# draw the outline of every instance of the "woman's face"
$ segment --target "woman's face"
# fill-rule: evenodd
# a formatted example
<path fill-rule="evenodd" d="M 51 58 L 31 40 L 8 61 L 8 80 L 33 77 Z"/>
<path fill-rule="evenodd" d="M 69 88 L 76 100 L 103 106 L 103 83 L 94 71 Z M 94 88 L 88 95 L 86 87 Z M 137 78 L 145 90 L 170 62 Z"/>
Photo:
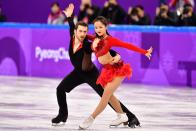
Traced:
<path fill-rule="evenodd" d="M 107 28 L 102 22 L 98 21 L 97 20 L 94 24 L 95 31 L 98 36 L 102 36 L 106 35 L 106 32 Z"/>

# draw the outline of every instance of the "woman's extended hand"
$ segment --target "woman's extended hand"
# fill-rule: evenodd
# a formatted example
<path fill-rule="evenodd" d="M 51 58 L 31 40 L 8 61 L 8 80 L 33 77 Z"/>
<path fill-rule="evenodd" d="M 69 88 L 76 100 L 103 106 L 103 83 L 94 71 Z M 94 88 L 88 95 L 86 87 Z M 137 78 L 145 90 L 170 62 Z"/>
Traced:
<path fill-rule="evenodd" d="M 151 46 L 150 49 L 148 49 L 146 54 L 144 55 L 150 60 L 153 49 Z"/>

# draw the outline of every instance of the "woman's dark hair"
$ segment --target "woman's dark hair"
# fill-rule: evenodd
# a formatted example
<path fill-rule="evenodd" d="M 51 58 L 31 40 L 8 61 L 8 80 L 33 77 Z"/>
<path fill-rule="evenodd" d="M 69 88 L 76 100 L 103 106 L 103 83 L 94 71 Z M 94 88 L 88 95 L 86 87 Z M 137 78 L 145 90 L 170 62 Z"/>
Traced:
<path fill-rule="evenodd" d="M 108 25 L 108 22 L 106 18 L 102 16 L 99 16 L 95 18 L 93 22 L 93 24 L 98 21 L 99 21 L 106 26 Z"/>
<path fill-rule="evenodd" d="M 93 22 L 93 24 L 98 21 L 100 22 L 107 27 L 108 26 L 108 22 L 106 18 L 102 16 L 99 16 L 95 18 Z M 96 32 L 96 37 L 101 38 L 103 37 L 101 36 L 99 36 Z M 106 34 L 109 35 L 110 35 L 107 30 L 106 29 Z"/>

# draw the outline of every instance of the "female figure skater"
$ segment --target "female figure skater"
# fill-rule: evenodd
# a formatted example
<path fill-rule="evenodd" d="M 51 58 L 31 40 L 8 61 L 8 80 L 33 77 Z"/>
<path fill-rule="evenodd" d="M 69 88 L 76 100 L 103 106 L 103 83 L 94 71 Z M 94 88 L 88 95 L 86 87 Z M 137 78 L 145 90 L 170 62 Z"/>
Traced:
<path fill-rule="evenodd" d="M 130 77 L 132 74 L 132 70 L 129 64 L 124 63 L 121 59 L 117 63 L 113 63 L 113 58 L 108 51 L 112 48 L 110 47 L 116 46 L 126 48 L 140 53 L 145 55 L 148 59 L 150 59 L 152 51 L 152 46 L 149 50 L 145 50 L 137 47 L 132 44 L 124 42 L 121 41 L 109 35 L 107 31 L 107 21 L 104 17 L 100 16 L 93 21 L 96 35 L 92 36 L 88 35 L 88 39 L 93 41 L 93 43 L 91 47 L 95 54 L 98 60 L 103 66 L 101 73 L 98 78 L 96 83 L 102 85 L 103 89 L 104 87 L 104 92 L 98 105 L 93 113 L 79 125 L 79 128 L 84 129 L 85 129 L 89 128 L 92 124 L 94 120 L 106 107 L 108 103 L 108 102 L 112 102 L 116 112 L 117 112 L 117 119 L 111 122 L 110 126 L 117 126 L 128 121 L 128 117 L 126 115 L 123 111 L 118 100 L 114 95 L 113 95 L 115 91 L 119 86 L 124 79 L 126 77 Z"/>

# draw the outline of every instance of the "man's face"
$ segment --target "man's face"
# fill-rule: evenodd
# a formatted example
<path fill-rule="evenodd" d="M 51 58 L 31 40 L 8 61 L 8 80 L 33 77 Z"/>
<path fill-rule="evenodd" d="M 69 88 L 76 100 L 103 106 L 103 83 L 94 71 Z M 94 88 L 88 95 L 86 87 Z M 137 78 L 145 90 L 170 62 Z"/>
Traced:
<path fill-rule="evenodd" d="M 55 6 L 52 6 L 51 10 L 53 13 L 57 13 L 60 9 L 57 5 L 53 5 Z"/>
<path fill-rule="evenodd" d="M 75 36 L 78 40 L 82 42 L 85 38 L 87 34 L 88 30 L 88 27 L 79 25 L 77 29 L 74 31 L 75 35 Z"/>
<path fill-rule="evenodd" d="M 144 11 L 142 9 L 138 8 L 137 7 L 139 17 L 141 18 L 144 17 Z"/>

